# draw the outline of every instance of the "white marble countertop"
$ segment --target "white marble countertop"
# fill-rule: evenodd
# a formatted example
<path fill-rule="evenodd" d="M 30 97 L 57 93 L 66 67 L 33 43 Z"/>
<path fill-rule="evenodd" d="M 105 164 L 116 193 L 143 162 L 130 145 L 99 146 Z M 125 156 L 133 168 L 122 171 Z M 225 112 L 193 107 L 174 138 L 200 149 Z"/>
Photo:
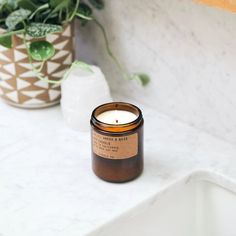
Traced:
<path fill-rule="evenodd" d="M 172 182 L 194 169 L 210 169 L 236 180 L 236 147 L 226 142 L 204 133 L 137 103 L 142 108 L 145 119 L 145 170 L 141 177 L 131 182 L 123 184 L 114 184 L 105 182 L 99 179 L 92 173 L 90 157 L 90 133 L 78 133 L 67 127 L 63 121 L 59 106 L 54 108 L 39 110 L 22 110 L 11 107 L 0 101 L 0 236 L 81 236 L 87 234 L 114 217 L 133 207 L 140 202 L 156 193 Z"/>

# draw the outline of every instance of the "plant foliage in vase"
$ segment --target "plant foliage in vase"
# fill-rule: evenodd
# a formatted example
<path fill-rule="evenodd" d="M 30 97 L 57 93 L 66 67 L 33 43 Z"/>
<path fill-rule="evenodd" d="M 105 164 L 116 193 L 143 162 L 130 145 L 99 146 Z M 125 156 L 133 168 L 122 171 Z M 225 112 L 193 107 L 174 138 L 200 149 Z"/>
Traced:
<path fill-rule="evenodd" d="M 86 25 L 88 21 L 94 22 L 101 30 L 105 40 L 107 52 L 116 64 L 121 72 L 124 78 L 131 80 L 133 79 L 138 80 L 144 85 L 148 84 L 150 78 L 145 74 L 141 73 L 137 73 L 130 75 L 114 55 L 110 47 L 106 32 L 102 24 L 93 17 L 93 8 L 100 10 L 104 8 L 104 4 L 103 0 L 87 0 L 87 2 L 78 0 L 4 0 L 0 0 L 0 28 L 4 29 L 4 33 L 0 35 L 0 44 L 5 47 L 10 48 L 12 47 L 12 36 L 20 34 L 24 36 L 24 42 L 28 53 L 28 57 L 36 76 L 42 80 L 52 83 L 60 83 L 60 81 L 52 81 L 45 78 L 41 73 L 44 63 L 54 55 L 55 50 L 53 45 L 45 40 L 45 35 L 62 32 L 64 26 L 68 24 L 77 17 L 82 25 Z M 38 68 L 34 67 L 32 62 L 33 60 L 41 62 L 41 64 Z M 27 36 L 38 40 L 36 41 L 29 41 Z"/>

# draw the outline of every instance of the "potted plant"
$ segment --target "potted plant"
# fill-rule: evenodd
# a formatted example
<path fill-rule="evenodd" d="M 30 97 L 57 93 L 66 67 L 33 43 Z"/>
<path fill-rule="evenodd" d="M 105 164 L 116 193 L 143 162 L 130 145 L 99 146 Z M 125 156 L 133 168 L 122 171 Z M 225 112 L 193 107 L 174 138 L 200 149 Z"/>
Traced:
<path fill-rule="evenodd" d="M 92 17 L 92 6 L 100 10 L 105 6 L 102 0 L 88 0 L 88 2 L 84 2 L 77 0 L 0 0 L 0 95 L 9 104 L 24 108 L 36 108 L 47 107 L 59 103 L 60 97 L 60 83 L 65 72 L 74 60 L 74 52 L 73 39 L 74 35 L 73 22 L 74 18 L 78 17 L 82 25 L 86 25 L 87 22 L 93 20 L 102 31 L 106 44 L 107 51 L 119 68 L 126 79 L 139 79 L 143 85 L 148 84 L 149 78 L 144 74 L 137 74 L 129 75 L 113 54 L 109 46 L 107 36 L 104 28 L 97 20 Z"/>
<path fill-rule="evenodd" d="M 77 0 L 4 0 L 0 2 L 0 26 L 1 30 L 0 41 L 0 86 L 1 96 L 9 103 L 13 105 L 25 108 L 35 108 L 51 106 L 59 102 L 60 98 L 60 84 L 55 82 L 61 79 L 64 73 L 70 66 L 74 59 L 74 53 L 73 38 L 74 34 L 73 23 L 73 18 L 78 17 L 84 25 L 86 21 L 86 14 L 91 14 L 91 9 L 88 5 Z M 90 0 L 90 5 L 94 6 L 100 10 L 103 6 L 103 1 L 98 1 Z"/>

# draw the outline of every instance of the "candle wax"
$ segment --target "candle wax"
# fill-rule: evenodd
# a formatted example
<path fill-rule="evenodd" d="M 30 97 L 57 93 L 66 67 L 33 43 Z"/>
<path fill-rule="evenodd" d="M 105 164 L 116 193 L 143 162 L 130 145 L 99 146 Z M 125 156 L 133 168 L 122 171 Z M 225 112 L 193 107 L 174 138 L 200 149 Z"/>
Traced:
<path fill-rule="evenodd" d="M 123 110 L 109 110 L 111 111 L 106 111 L 98 115 L 96 118 L 100 121 L 107 124 L 118 125 L 126 124 L 132 122 L 137 119 L 137 115 L 131 112 Z"/>

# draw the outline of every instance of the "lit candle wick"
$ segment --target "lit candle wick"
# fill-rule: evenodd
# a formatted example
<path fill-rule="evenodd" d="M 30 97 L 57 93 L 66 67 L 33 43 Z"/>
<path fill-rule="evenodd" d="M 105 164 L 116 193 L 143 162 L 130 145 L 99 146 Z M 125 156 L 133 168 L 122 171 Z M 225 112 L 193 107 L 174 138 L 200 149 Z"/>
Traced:
<path fill-rule="evenodd" d="M 96 118 L 100 121 L 104 123 L 111 124 L 120 125 L 132 122 L 137 119 L 137 115 L 131 112 L 124 110 L 108 110 L 98 115 Z"/>

